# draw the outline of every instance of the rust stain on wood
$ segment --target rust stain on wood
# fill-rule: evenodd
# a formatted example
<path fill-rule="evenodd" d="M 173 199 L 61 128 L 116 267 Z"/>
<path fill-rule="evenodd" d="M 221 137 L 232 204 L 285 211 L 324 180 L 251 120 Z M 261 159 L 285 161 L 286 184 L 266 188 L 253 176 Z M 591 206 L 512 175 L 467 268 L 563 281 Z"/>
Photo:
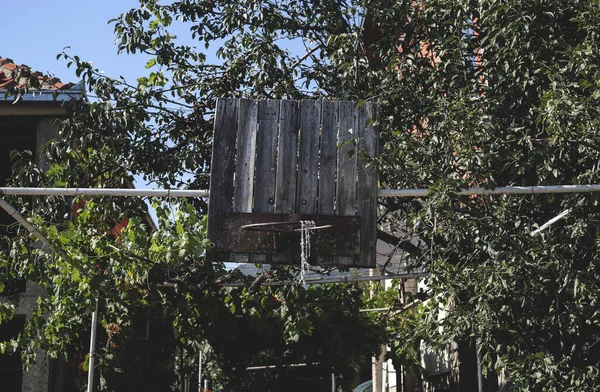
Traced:
<path fill-rule="evenodd" d="M 313 231 L 311 237 L 311 253 L 313 257 L 338 255 L 355 256 L 360 255 L 360 219 L 356 216 L 345 216 L 302 214 L 271 214 L 249 213 L 220 213 L 220 227 L 216 251 L 221 252 L 237 252 L 293 255 L 300 253 L 300 232 L 292 230 L 299 226 L 295 223 L 301 221 L 314 221 L 317 226 L 326 225 L 331 227 Z M 275 225 L 262 229 L 246 230 L 242 229 L 243 226 L 268 222 L 286 222 L 290 225 Z"/>

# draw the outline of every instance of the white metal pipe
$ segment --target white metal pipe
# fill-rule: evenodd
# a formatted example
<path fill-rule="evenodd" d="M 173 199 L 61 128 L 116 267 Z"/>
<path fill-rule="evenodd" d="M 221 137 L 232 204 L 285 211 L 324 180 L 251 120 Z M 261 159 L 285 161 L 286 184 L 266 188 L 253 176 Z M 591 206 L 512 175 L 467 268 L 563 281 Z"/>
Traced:
<path fill-rule="evenodd" d="M 372 276 L 356 276 L 333 278 L 312 279 L 306 280 L 304 284 L 309 285 L 319 285 L 341 283 L 350 283 L 386 280 L 400 278 L 408 279 L 429 276 L 429 272 L 419 272 L 417 273 L 395 274 Z M 290 286 L 299 284 L 299 281 L 291 280 L 284 281 L 274 281 L 261 283 L 261 286 Z M 242 287 L 246 286 L 246 283 L 240 282 L 232 282 L 230 283 L 219 283 L 218 287 Z M 174 288 L 176 284 L 172 283 L 164 283 L 162 284 L 157 284 L 157 287 L 162 288 Z"/>
<path fill-rule="evenodd" d="M 543 194 L 578 193 L 600 192 L 600 184 L 590 184 L 588 185 L 564 185 L 542 186 L 520 186 L 498 187 L 494 189 L 480 188 L 474 188 L 462 189 L 455 193 L 459 195 L 497 195 L 501 194 L 516 195 Z M 378 193 L 378 197 L 382 198 L 389 197 L 425 197 L 430 193 L 428 188 L 420 189 L 379 189 Z"/>
<path fill-rule="evenodd" d="M 484 392 L 483 384 L 482 363 L 482 356 L 480 350 L 476 347 L 475 346 L 476 356 L 477 370 L 478 388 L 478 392 Z"/>
<path fill-rule="evenodd" d="M 359 309 L 359 312 L 363 313 L 366 312 L 378 312 L 389 311 L 390 309 L 389 307 L 385 307 L 383 308 L 379 308 L 363 309 Z"/>
<path fill-rule="evenodd" d="M 14 219 L 22 226 L 31 233 L 31 235 L 39 240 L 49 249 L 57 253 L 58 253 L 48 239 L 42 234 L 38 231 L 36 227 L 30 224 L 17 210 L 4 200 L 5 199 L 0 198 L 0 207 L 3 209 Z"/>
<path fill-rule="evenodd" d="M 111 196 L 134 197 L 209 197 L 209 190 L 154 189 L 88 188 L 38 188 L 16 187 L 0 187 L 0 195 L 28 195 L 51 196 Z M 563 185 L 541 186 L 520 186 L 498 187 L 494 189 L 480 188 L 470 188 L 457 191 L 457 195 L 497 195 L 501 194 L 514 195 L 548 194 L 600 192 L 600 184 L 591 184 L 587 185 Z M 429 188 L 422 188 L 418 189 L 378 189 L 378 198 L 395 197 L 426 197 L 429 193 Z"/>
<path fill-rule="evenodd" d="M 90 342 L 88 374 L 88 381 L 87 392 L 93 392 L 94 379 L 95 367 L 95 360 L 96 352 L 95 348 L 96 340 L 97 329 L 98 307 L 98 300 L 96 297 L 96 307 L 92 314 L 91 329 Z"/>
<path fill-rule="evenodd" d="M 309 285 L 319 285 L 341 283 L 350 283 L 386 280 L 400 278 L 408 279 L 429 276 L 429 272 L 419 272 L 417 273 L 394 274 L 371 276 L 354 276 L 334 278 L 326 278 L 306 280 L 304 284 Z M 291 280 L 287 280 L 285 281 L 279 281 L 265 282 L 261 283 L 261 286 L 290 286 L 299 284 L 299 281 Z M 242 287 L 246 286 L 246 283 L 240 282 L 232 282 L 230 283 L 219 283 L 218 287 Z M 164 283 L 162 284 L 157 284 L 157 287 L 162 288 L 174 288 L 176 284 L 172 283 Z"/>
<path fill-rule="evenodd" d="M 201 349 L 199 349 L 198 366 L 198 391 L 201 392 L 202 390 L 202 361 L 203 363 L 202 353 Z"/>
<path fill-rule="evenodd" d="M 571 209 L 567 209 L 545 223 L 537 229 L 529 234 L 533 237 L 544 230 L 559 220 L 563 218 L 569 214 L 572 210 Z"/>
<path fill-rule="evenodd" d="M 349 283 L 371 281 L 386 280 L 398 278 L 405 278 L 407 279 L 428 276 L 429 272 L 419 272 L 417 273 L 395 274 L 372 276 L 350 276 L 335 278 L 311 279 L 307 280 L 302 284 L 309 285 L 315 285 L 339 283 Z M 298 284 L 298 281 L 288 280 L 290 281 L 283 281 L 265 282 L 261 283 L 261 286 L 284 286 Z M 225 287 L 242 287 L 246 284 L 239 282 L 235 282 L 233 283 L 222 283 L 218 286 Z M 163 287 L 167 287 L 165 284 Z"/>
<path fill-rule="evenodd" d="M 331 375 L 331 390 L 332 392 L 336 392 L 336 386 L 335 377 L 335 373 L 332 372 Z"/>
<path fill-rule="evenodd" d="M 246 370 L 252 371 L 253 370 L 258 370 L 275 369 L 279 367 L 305 367 L 311 365 L 311 366 L 315 365 L 319 365 L 321 363 L 316 362 L 314 363 L 304 363 L 290 364 L 278 365 L 274 365 L 256 366 L 246 367 Z"/>
<path fill-rule="evenodd" d="M 210 191 L 206 190 L 191 190 L 169 189 L 135 189 L 127 188 L 123 189 L 119 188 L 38 188 L 16 187 L 0 187 L 0 195 L 16 195 L 61 196 L 112 196 L 135 197 L 208 197 Z"/>

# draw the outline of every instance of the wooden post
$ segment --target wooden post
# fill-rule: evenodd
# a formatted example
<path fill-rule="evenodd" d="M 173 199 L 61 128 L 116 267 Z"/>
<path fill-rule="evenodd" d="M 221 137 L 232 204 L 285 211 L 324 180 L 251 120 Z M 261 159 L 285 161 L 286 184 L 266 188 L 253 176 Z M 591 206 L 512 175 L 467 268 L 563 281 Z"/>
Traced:
<path fill-rule="evenodd" d="M 207 231 L 207 237 L 216 243 L 219 224 L 219 213 L 222 211 L 231 211 L 233 195 L 233 178 L 235 163 L 235 142 L 237 135 L 237 129 L 238 121 L 237 117 L 238 105 L 238 101 L 229 99 L 217 99 L 213 143 L 213 153 L 211 162 L 211 175 L 210 184 L 211 194 L 208 207 L 209 217 Z M 209 254 L 209 259 L 221 258 L 228 258 L 227 255 L 218 256 L 214 251 Z M 215 194 L 211 191 L 216 190 Z"/>

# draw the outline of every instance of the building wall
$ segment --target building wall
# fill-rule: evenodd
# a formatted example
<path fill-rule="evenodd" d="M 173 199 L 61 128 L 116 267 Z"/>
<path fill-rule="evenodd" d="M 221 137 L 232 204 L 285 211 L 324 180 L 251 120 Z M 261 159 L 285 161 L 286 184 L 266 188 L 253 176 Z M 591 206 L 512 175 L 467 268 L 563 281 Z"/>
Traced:
<path fill-rule="evenodd" d="M 55 138 L 57 134 L 54 117 L 32 116 L 0 116 L 0 159 L 1 165 L 0 182 L 4 187 L 10 175 L 12 166 L 9 155 L 12 150 L 29 150 L 33 152 L 36 164 L 43 170 L 48 170 L 47 165 L 39 153 L 40 147 L 51 139 Z M 27 371 L 20 374 L 15 372 L 12 376 L 16 379 L 23 377 L 21 389 L 7 392 L 48 392 L 51 379 L 51 361 L 42 351 L 38 349 L 35 362 Z M 20 294 L 16 314 L 29 317 L 36 307 L 38 297 L 44 295 L 44 291 L 38 286 L 27 283 L 25 292 Z M 0 223 L 5 224 L 13 224 L 14 220 L 3 212 L 0 216 Z"/>
<path fill-rule="evenodd" d="M 23 376 L 23 387 L 22 392 L 50 392 L 51 372 L 51 362 L 49 358 L 45 353 L 38 349 L 36 353 L 36 362 L 31 367 Z M 37 166 L 44 171 L 48 170 L 48 165 L 39 152 L 42 145 L 53 139 L 57 136 L 57 130 L 55 126 L 56 119 L 51 117 L 42 117 L 37 124 L 36 131 L 36 138 L 35 161 Z M 21 295 L 18 311 L 18 313 L 28 316 L 32 313 L 35 308 L 38 297 L 46 294 L 39 286 L 28 284 L 26 292 Z"/>

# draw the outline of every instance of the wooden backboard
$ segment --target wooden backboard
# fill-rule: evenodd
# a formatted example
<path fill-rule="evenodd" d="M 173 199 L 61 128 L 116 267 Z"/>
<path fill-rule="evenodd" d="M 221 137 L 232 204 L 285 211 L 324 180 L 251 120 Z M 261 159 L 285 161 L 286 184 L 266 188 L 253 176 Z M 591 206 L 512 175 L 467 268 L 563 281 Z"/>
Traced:
<path fill-rule="evenodd" d="M 289 249 L 253 249 L 247 245 L 240 249 L 233 247 L 224 239 L 223 230 L 237 230 L 229 221 L 223 229 L 223 213 L 254 213 L 258 222 L 265 222 L 265 214 L 273 214 L 274 221 L 281 218 L 282 214 L 301 214 L 315 216 L 353 216 L 359 222 L 358 236 L 353 232 L 356 244 L 348 244 L 351 249 L 334 253 L 315 250 L 315 262 L 324 265 L 371 268 L 375 266 L 377 178 L 373 165 L 368 165 L 365 156 L 374 157 L 378 154 L 378 133 L 372 125 L 377 109 L 374 104 L 366 103 L 359 106 L 352 102 L 228 99 L 219 99 L 216 106 L 209 204 L 208 238 L 217 246 L 210 256 L 214 261 L 297 264 L 300 256 L 291 254 Z M 317 247 L 324 247 L 328 242 L 316 240 Z M 344 228 L 338 226 L 336 233 L 344 233 Z M 246 234 L 236 232 L 234 237 L 238 238 Z M 245 244 L 253 240 L 241 238 Z M 346 233 L 356 228 L 346 227 Z M 243 217 L 252 221 L 252 215 Z M 320 236 L 317 230 L 312 236 Z"/>

